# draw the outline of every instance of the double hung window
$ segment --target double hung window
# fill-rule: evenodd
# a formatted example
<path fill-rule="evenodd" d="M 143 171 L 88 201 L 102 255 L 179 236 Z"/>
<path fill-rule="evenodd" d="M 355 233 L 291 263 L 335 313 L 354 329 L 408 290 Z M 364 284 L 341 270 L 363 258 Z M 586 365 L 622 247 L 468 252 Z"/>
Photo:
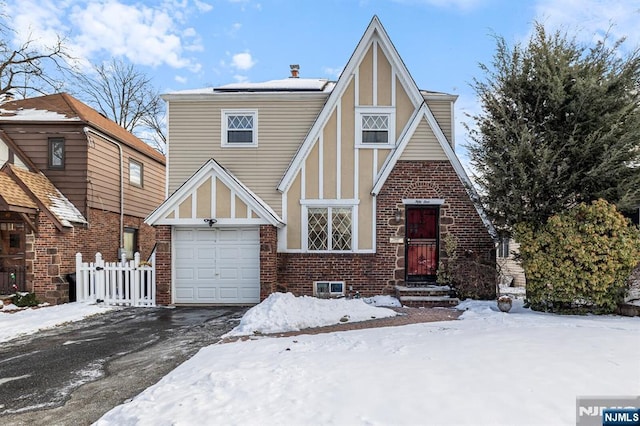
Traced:
<path fill-rule="evenodd" d="M 395 145 L 395 109 L 387 107 L 358 107 L 356 110 L 356 145 L 360 147 L 369 148 L 389 147 Z"/>
<path fill-rule="evenodd" d="M 222 146 L 227 147 L 253 147 L 257 146 L 257 111 L 222 111 Z"/>

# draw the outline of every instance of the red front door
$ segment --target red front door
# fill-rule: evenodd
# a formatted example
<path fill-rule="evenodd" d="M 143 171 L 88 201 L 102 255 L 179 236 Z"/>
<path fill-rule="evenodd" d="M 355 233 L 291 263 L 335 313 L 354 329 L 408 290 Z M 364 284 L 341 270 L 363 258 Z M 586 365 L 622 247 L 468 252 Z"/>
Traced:
<path fill-rule="evenodd" d="M 438 262 L 438 247 L 439 207 L 429 206 L 408 206 L 406 212 L 406 281 L 410 282 L 423 281 L 435 281 Z"/>

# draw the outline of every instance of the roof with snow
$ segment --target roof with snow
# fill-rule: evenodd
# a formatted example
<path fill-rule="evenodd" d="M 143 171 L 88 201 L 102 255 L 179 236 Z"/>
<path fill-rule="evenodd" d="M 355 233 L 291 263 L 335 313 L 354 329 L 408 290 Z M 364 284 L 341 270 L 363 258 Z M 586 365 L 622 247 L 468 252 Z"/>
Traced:
<path fill-rule="evenodd" d="M 92 108 L 66 93 L 48 95 L 11 101 L 0 104 L 0 122 L 44 122 L 48 123 L 63 122 L 83 122 L 97 129 L 128 146 L 165 165 L 165 157 L 161 154 L 115 122 L 107 118 Z"/>
<path fill-rule="evenodd" d="M 334 83 L 326 79 L 313 79 L 287 78 L 286 79 L 272 80 L 264 82 L 250 83 L 234 83 L 221 86 L 214 88 L 214 91 L 221 92 L 256 92 L 291 91 L 295 92 L 304 91 L 318 92 L 329 91 L 333 88 Z"/>
<path fill-rule="evenodd" d="M 335 86 L 335 82 L 325 79 L 284 78 L 284 79 L 253 83 L 249 82 L 239 83 L 232 83 L 216 87 L 210 87 L 177 91 L 168 93 L 168 95 L 195 95 L 224 93 L 257 93 L 290 92 L 299 93 L 303 92 L 310 93 L 330 93 Z"/>
<path fill-rule="evenodd" d="M 8 191 L 9 187 L 0 190 L 4 198 L 7 194 L 14 199 L 21 201 L 25 207 L 36 205 L 45 209 L 53 215 L 54 221 L 59 228 L 71 228 L 76 224 L 85 224 L 88 222 L 81 213 L 53 184 L 42 172 L 35 173 L 7 163 L 3 169 L 3 174 L 13 181 L 19 188 L 21 193 L 14 194 L 15 191 Z M 30 203 L 24 199 L 23 194 L 32 200 Z"/>

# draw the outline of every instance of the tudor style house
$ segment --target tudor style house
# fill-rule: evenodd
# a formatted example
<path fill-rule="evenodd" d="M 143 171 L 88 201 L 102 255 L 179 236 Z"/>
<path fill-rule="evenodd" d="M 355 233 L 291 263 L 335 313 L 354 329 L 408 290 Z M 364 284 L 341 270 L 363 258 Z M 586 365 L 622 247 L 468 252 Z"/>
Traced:
<path fill-rule="evenodd" d="M 299 77 L 299 67 L 292 64 L 289 78 L 261 83 L 242 83 L 169 93 L 162 97 L 168 102 L 168 197 L 145 221 L 157 228 L 158 250 L 156 254 L 159 304 L 254 304 L 276 291 L 290 291 L 297 295 L 335 296 L 393 294 L 414 286 L 404 302 L 419 300 L 422 289 L 433 289 L 446 235 L 456 236 L 460 253 L 471 253 L 496 265 L 491 225 L 472 201 L 470 182 L 454 151 L 453 95 L 419 90 L 377 17 L 373 18 L 337 82 Z"/>
<path fill-rule="evenodd" d="M 164 156 L 118 125 L 68 94 L 62 93 L 19 100 L 5 100 L 0 107 L 0 294 L 10 293 L 14 284 L 21 290 L 34 292 L 39 300 L 54 303 L 69 301 L 67 274 L 75 272 L 75 255 L 78 251 L 89 260 L 99 251 L 106 260 L 117 261 L 123 250 L 129 258 L 137 250 L 144 257 L 149 256 L 155 244 L 155 230 L 142 221 L 164 199 L 165 175 L 165 161 Z"/>

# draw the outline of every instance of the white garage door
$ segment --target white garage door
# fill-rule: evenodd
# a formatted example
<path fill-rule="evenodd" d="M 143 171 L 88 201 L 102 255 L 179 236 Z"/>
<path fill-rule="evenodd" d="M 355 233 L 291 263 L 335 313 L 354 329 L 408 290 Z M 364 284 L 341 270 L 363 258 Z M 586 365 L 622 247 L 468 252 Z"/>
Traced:
<path fill-rule="evenodd" d="M 215 304 L 259 303 L 260 299 L 259 266 L 259 228 L 197 228 L 175 227 L 174 232 L 174 254 L 175 284 L 174 303 Z"/>

